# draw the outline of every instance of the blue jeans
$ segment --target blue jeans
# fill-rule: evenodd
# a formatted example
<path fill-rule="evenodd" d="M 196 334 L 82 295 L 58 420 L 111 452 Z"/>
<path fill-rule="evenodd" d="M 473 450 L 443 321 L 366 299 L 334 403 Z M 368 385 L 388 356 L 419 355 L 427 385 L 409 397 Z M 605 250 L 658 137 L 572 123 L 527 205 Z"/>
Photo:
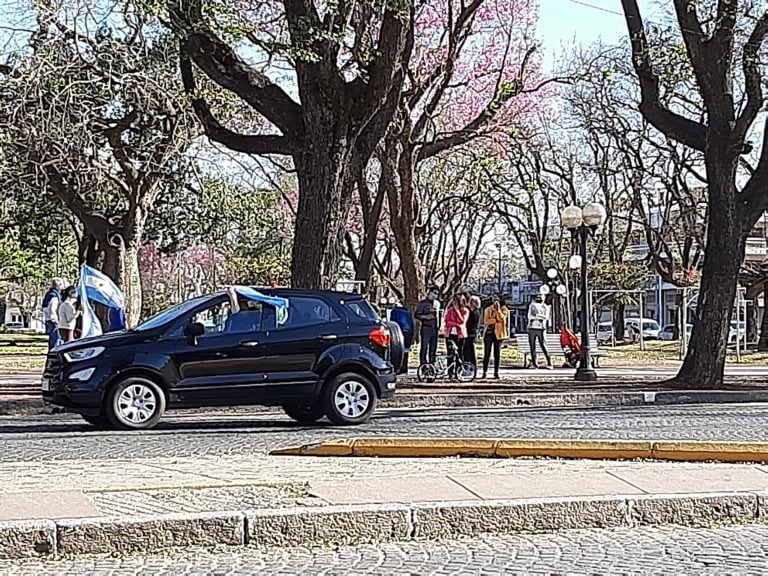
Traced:
<path fill-rule="evenodd" d="M 48 336 L 48 347 L 49 351 L 58 345 L 61 341 L 58 326 L 52 322 L 46 321 L 45 325 L 46 333 Z"/>
<path fill-rule="evenodd" d="M 437 329 L 434 327 L 426 326 L 422 326 L 420 334 L 421 338 L 420 345 L 420 365 L 429 363 L 434 364 L 436 360 L 438 337 Z"/>

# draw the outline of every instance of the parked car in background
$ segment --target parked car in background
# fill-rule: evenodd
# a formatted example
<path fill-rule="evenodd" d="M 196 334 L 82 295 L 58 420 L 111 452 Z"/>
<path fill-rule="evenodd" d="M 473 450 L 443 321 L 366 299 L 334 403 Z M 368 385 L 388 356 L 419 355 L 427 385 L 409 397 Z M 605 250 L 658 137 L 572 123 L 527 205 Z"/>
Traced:
<path fill-rule="evenodd" d="M 394 395 L 396 374 L 404 360 L 403 334 L 397 324 L 384 322 L 361 295 L 337 292 L 282 289 L 261 290 L 261 296 L 288 300 L 288 309 L 238 296 L 239 311 L 233 312 L 229 294 L 222 292 L 189 300 L 156 315 L 133 329 L 75 341 L 55 348 L 48 355 L 42 382 L 44 400 L 80 414 L 86 421 L 99 428 L 144 429 L 155 427 L 167 408 L 244 405 L 281 406 L 289 417 L 306 424 L 326 417 L 337 425 L 360 424 L 370 419 L 379 399 Z"/>
<path fill-rule="evenodd" d="M 739 340 L 741 345 L 746 345 L 747 339 L 747 334 L 746 323 L 742 321 L 740 322 L 735 321 L 731 321 L 730 325 L 728 341 L 729 345 L 736 345 L 737 336 L 740 336 Z"/>
<path fill-rule="evenodd" d="M 654 319 L 642 318 L 642 335 L 644 340 L 657 340 L 660 336 L 661 329 L 658 323 Z M 625 329 L 629 330 L 632 329 L 638 332 L 640 331 L 641 319 L 637 318 L 629 318 L 625 320 Z"/>
<path fill-rule="evenodd" d="M 613 337 L 613 325 L 609 322 L 602 322 L 598 324 L 598 329 L 596 334 L 597 344 L 607 344 L 612 343 Z"/>
<path fill-rule="evenodd" d="M 675 324 L 669 324 L 665 325 L 659 334 L 659 339 L 666 341 L 671 341 L 679 338 L 675 338 Z M 687 324 L 686 327 L 687 334 L 690 339 L 691 332 L 692 328 L 692 324 Z"/>

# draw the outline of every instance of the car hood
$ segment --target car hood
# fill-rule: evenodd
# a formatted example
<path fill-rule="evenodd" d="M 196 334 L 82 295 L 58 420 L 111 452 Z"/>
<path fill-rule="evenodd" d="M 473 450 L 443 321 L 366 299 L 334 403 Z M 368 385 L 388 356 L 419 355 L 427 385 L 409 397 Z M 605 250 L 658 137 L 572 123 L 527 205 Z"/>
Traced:
<path fill-rule="evenodd" d="M 66 352 L 96 346 L 112 347 L 141 341 L 145 339 L 148 334 L 127 330 L 114 332 L 92 337 L 80 339 L 75 341 L 60 345 L 53 350 L 56 352 Z"/>

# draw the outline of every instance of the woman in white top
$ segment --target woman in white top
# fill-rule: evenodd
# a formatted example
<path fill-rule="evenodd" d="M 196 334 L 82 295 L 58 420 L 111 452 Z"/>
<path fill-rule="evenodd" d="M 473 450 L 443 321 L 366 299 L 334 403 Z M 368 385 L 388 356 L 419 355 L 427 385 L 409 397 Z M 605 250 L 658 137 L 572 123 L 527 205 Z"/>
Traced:
<path fill-rule="evenodd" d="M 77 292 L 75 286 L 70 286 L 62 293 L 62 301 L 58 309 L 60 338 L 65 342 L 70 342 L 74 340 L 76 322 L 81 312 L 76 308 L 77 298 Z"/>

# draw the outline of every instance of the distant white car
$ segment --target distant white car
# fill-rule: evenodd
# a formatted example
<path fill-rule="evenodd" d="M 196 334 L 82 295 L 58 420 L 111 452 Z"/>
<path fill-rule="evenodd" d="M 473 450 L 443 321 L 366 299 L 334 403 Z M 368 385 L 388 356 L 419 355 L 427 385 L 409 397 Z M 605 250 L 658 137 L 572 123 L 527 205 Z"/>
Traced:
<path fill-rule="evenodd" d="M 731 321 L 730 326 L 728 341 L 728 345 L 735 345 L 737 337 L 737 335 L 740 335 L 740 344 L 745 345 L 747 341 L 747 334 L 746 323 L 744 322 Z"/>
<path fill-rule="evenodd" d="M 5 327 L 9 330 L 13 331 L 17 331 L 24 330 L 24 328 L 23 323 L 19 322 L 10 322 L 5 324 Z"/>
<path fill-rule="evenodd" d="M 669 324 L 665 325 L 659 334 L 659 338 L 664 341 L 671 341 L 676 339 L 674 336 L 675 328 L 675 324 Z M 687 324 L 686 329 L 688 337 L 689 339 L 691 332 L 692 328 L 692 324 Z"/>
<path fill-rule="evenodd" d="M 642 318 L 642 334 L 644 340 L 657 340 L 660 336 L 661 329 L 658 323 L 654 319 Z M 629 318 L 625 320 L 625 329 L 633 329 L 639 333 L 641 319 L 637 318 Z"/>
<path fill-rule="evenodd" d="M 598 324 L 598 329 L 596 335 L 596 337 L 598 344 L 604 344 L 611 343 L 613 338 L 613 328 L 611 322 L 602 322 Z"/>

